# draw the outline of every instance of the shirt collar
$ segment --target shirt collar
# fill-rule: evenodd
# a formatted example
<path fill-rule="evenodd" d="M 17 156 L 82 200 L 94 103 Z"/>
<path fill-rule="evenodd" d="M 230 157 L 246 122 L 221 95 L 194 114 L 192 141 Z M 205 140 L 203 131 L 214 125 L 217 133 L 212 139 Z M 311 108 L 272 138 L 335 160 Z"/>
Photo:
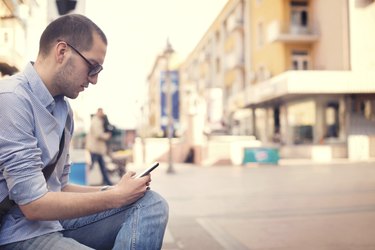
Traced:
<path fill-rule="evenodd" d="M 24 74 L 28 80 L 31 91 L 37 96 L 40 101 L 44 107 L 45 107 L 52 113 L 54 109 L 55 105 L 55 100 L 48 90 L 33 66 L 34 62 L 31 62 L 26 65 L 25 71 L 24 69 Z"/>

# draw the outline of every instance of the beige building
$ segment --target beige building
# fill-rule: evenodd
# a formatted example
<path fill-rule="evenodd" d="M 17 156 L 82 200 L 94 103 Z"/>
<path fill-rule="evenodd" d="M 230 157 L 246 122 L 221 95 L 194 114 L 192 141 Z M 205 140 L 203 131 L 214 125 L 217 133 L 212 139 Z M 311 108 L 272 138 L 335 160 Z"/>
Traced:
<path fill-rule="evenodd" d="M 250 57 L 246 50 L 246 44 L 250 41 L 248 32 L 245 32 L 248 26 L 248 21 L 245 11 L 246 2 L 241 0 L 228 1 L 228 2 L 204 35 L 194 49 L 183 62 L 180 68 L 181 94 L 181 102 L 184 108 L 181 109 L 181 115 L 182 133 L 185 139 L 184 140 L 194 152 L 195 162 L 200 163 L 204 162 L 210 153 L 207 138 L 210 135 L 224 135 L 235 132 L 229 130 L 230 118 L 237 109 L 245 104 L 245 100 L 244 91 L 247 80 L 247 69 L 250 69 L 249 62 Z"/>
<path fill-rule="evenodd" d="M 181 67 L 181 82 L 186 93 L 190 95 L 197 96 L 200 101 L 205 103 L 206 108 L 198 111 L 205 113 L 204 125 L 207 130 L 216 133 L 225 133 L 229 132 L 227 129 L 228 117 L 240 106 L 244 105 L 244 90 L 246 82 L 246 72 L 249 67 L 248 63 L 249 55 L 245 52 L 246 47 L 245 44 L 249 41 L 246 30 L 247 22 L 245 11 L 245 1 L 236 0 L 234 1 L 229 1 L 195 48 L 183 63 Z M 189 108 L 181 112 L 188 112 Z"/>
<path fill-rule="evenodd" d="M 374 49 L 375 33 L 371 28 L 374 24 L 375 4 L 370 1 L 351 1 L 333 0 L 329 1 L 317 0 L 295 0 L 273 1 L 252 1 L 249 9 L 251 21 L 252 47 L 251 51 L 252 71 L 256 74 L 254 79 L 246 87 L 247 98 L 246 107 L 252 108 L 253 118 L 252 132 L 263 142 L 268 143 L 274 142 L 282 144 L 281 153 L 283 157 L 312 158 L 317 160 L 339 158 L 365 159 L 373 155 L 375 127 L 375 84 L 374 63 L 375 55 L 368 52 Z"/>
<path fill-rule="evenodd" d="M 160 95 L 161 91 L 160 86 L 161 76 L 161 72 L 166 70 L 167 64 L 166 57 L 162 54 L 157 57 L 151 70 L 147 78 L 147 94 L 144 105 L 142 107 L 143 116 L 148 120 L 141 124 L 142 127 L 140 131 L 144 137 L 161 137 L 163 132 L 161 130 L 161 100 Z"/>
<path fill-rule="evenodd" d="M 24 57 L 26 49 L 26 43 L 27 25 L 26 20 L 28 17 L 28 13 L 29 5 L 24 1 L 20 1 L 20 4 L 16 4 L 15 1 L 6 0 L 2 0 L 0 3 L 0 77 L 13 74 L 17 72 L 24 67 L 25 63 L 25 59 Z"/>
<path fill-rule="evenodd" d="M 182 99 L 188 104 L 193 95 L 192 105 L 198 105 L 205 107 L 198 110 L 202 115 L 203 133 L 213 134 L 254 135 L 266 146 L 279 146 L 281 157 L 288 158 L 310 158 L 316 160 L 329 160 L 335 158 L 365 159 L 375 156 L 375 54 L 370 52 L 374 51 L 375 37 L 375 5 L 374 1 L 356 0 L 230 0 L 181 66 Z M 191 108 L 180 111 L 184 117 L 189 117 Z M 187 125 L 188 130 L 195 129 Z M 186 118 L 186 124 L 190 124 Z"/>
<path fill-rule="evenodd" d="M 39 39 L 41 34 L 48 23 L 59 16 L 57 6 L 55 0 L 0 0 L 0 77 L 13 74 L 19 71 L 21 71 L 30 60 L 35 60 L 36 58 L 39 47 Z M 85 7 L 85 0 L 79 0 L 73 12 L 78 13 L 84 13 Z"/>

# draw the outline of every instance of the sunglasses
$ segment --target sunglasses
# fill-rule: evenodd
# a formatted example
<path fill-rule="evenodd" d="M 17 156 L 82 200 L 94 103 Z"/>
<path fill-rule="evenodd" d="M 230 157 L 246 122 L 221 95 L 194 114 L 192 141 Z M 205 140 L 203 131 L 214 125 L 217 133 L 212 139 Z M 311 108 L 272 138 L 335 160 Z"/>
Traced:
<path fill-rule="evenodd" d="M 90 70 L 89 69 L 88 76 L 94 76 L 98 74 L 103 70 L 103 66 L 99 64 L 93 64 L 84 56 L 75 48 L 70 44 L 68 42 L 59 40 L 58 42 L 64 42 L 78 54 L 88 65 Z"/>

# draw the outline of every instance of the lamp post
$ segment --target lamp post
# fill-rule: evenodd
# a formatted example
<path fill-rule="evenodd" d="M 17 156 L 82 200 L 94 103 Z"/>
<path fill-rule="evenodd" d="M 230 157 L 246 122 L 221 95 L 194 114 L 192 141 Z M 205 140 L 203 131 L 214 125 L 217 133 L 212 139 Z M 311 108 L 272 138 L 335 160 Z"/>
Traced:
<path fill-rule="evenodd" d="M 171 174 L 175 172 L 173 166 L 172 141 L 174 126 L 173 118 L 172 113 L 172 83 L 170 75 L 169 66 L 169 61 L 170 57 L 174 51 L 168 39 L 167 42 L 166 47 L 164 51 L 164 56 L 166 60 L 165 85 L 166 83 L 167 87 L 167 98 L 166 102 L 167 106 L 167 116 L 168 120 L 167 125 L 167 133 L 169 145 L 169 147 L 168 164 L 167 173 Z"/>

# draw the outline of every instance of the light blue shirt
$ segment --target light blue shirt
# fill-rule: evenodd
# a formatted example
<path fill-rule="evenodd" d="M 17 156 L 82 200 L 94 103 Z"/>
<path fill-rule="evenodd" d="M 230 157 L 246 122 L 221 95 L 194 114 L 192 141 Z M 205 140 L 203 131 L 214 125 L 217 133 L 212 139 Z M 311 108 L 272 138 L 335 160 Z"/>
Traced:
<path fill-rule="evenodd" d="M 6 79 L 0 81 L 0 200 L 4 199 L 7 195 L 18 204 L 23 205 L 31 202 L 43 196 L 48 192 L 59 192 L 68 182 L 70 168 L 69 159 L 69 144 L 73 131 L 72 111 L 66 99 L 62 96 L 53 97 L 48 90 L 33 67 L 32 63 L 29 63 L 23 72 Z M 57 221 L 28 221 L 17 206 L 13 208 L 3 219 L 0 231 L 0 245 L 23 240 L 48 233 L 62 230 L 61 224 Z M 63 152 L 47 184 L 41 170 L 56 159 L 59 148 L 60 138 L 65 127 L 65 144 Z"/>

